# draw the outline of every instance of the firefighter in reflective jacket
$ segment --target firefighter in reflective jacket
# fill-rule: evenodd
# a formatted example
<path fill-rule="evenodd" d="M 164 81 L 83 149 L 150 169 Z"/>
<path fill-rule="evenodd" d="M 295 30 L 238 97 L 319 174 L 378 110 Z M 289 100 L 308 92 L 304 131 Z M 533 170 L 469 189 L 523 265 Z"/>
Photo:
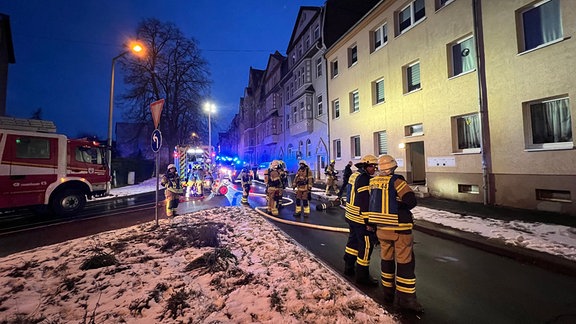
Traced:
<path fill-rule="evenodd" d="M 413 250 L 413 217 L 410 210 L 417 205 L 415 194 L 401 175 L 393 174 L 397 167 L 397 163 L 391 155 L 383 155 L 378 158 L 379 174 L 370 180 L 369 222 L 377 226 L 376 234 L 381 245 L 381 280 L 384 291 L 384 301 L 391 304 L 396 296 L 396 303 L 399 308 L 419 313 L 423 312 L 423 308 L 418 302 L 416 297 L 415 256 Z"/>
<path fill-rule="evenodd" d="M 282 186 L 281 175 L 279 169 L 279 164 L 277 160 L 275 160 L 270 163 L 269 169 L 265 171 L 264 176 L 264 181 L 266 185 L 267 203 L 269 213 L 274 216 L 278 216 L 279 213 L 278 210 L 277 202 L 279 198 L 281 199 Z"/>
<path fill-rule="evenodd" d="M 243 188 L 241 203 L 247 205 L 248 205 L 248 198 L 253 178 L 253 174 L 248 165 L 244 165 L 244 166 L 239 176 L 241 182 L 242 190 Z"/>
<path fill-rule="evenodd" d="M 371 254 L 377 241 L 375 235 L 375 226 L 370 225 L 368 221 L 368 211 L 370 195 L 369 190 L 369 182 L 376 169 L 377 159 L 374 155 L 365 155 L 355 166 L 359 169 L 350 176 L 347 188 L 347 202 L 345 210 L 345 218 L 350 230 L 344 256 L 345 265 L 344 274 L 348 276 L 356 276 L 356 282 L 363 285 L 374 286 L 378 286 L 378 280 L 371 277 L 369 273 L 369 266 Z"/>
<path fill-rule="evenodd" d="M 296 192 L 296 197 L 294 217 L 300 217 L 303 209 L 304 217 L 308 217 L 310 213 L 310 207 L 309 202 L 311 195 L 311 191 L 313 184 L 313 178 L 312 173 L 305 160 L 299 160 L 299 168 L 296 173 L 293 184 L 293 188 Z"/>
<path fill-rule="evenodd" d="M 181 179 L 177 173 L 176 168 L 174 164 L 169 164 L 167 168 L 167 172 L 163 176 L 161 182 L 162 186 L 166 188 L 165 191 L 165 199 L 166 213 L 167 217 L 176 216 L 176 210 L 179 204 L 180 195 L 182 195 L 183 191 L 181 184 Z"/>

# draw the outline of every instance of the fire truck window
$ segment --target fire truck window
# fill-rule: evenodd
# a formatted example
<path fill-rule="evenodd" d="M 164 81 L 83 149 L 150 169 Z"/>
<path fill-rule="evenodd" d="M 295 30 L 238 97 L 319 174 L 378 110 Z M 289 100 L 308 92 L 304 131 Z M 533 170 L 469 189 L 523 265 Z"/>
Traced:
<path fill-rule="evenodd" d="M 50 159 L 50 143 L 48 139 L 37 138 L 29 137 L 20 137 L 16 139 L 16 158 L 25 159 Z"/>
<path fill-rule="evenodd" d="M 96 150 L 91 148 L 77 147 L 75 156 L 77 161 L 86 163 L 90 163 L 94 164 L 97 163 L 98 159 L 98 155 Z"/>

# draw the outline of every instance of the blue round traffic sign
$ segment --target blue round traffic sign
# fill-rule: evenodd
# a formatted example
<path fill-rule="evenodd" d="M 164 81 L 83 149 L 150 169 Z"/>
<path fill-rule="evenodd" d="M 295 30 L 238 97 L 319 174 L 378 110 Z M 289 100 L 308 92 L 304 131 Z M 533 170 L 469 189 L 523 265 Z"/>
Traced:
<path fill-rule="evenodd" d="M 153 152 L 157 153 L 162 145 L 162 137 L 161 133 L 159 129 L 155 129 L 152 133 L 151 141 L 151 145 Z"/>

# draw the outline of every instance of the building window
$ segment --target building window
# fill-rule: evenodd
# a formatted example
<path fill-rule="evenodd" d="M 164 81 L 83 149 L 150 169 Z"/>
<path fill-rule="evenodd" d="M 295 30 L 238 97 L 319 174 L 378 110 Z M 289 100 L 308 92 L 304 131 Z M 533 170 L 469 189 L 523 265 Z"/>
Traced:
<path fill-rule="evenodd" d="M 289 144 L 287 149 L 287 153 L 289 158 L 294 158 L 294 149 L 292 144 Z"/>
<path fill-rule="evenodd" d="M 333 146 L 334 154 L 336 158 L 341 158 L 342 154 L 341 153 L 341 141 L 338 139 L 333 141 Z"/>
<path fill-rule="evenodd" d="M 405 136 L 420 136 L 424 134 L 423 129 L 423 125 L 421 124 L 413 124 L 415 125 L 411 125 L 405 126 Z"/>
<path fill-rule="evenodd" d="M 316 63 L 317 77 L 323 76 L 322 75 L 322 58 L 318 58 Z"/>
<path fill-rule="evenodd" d="M 527 142 L 526 149 L 569 148 L 573 148 L 573 141 L 570 104 L 568 98 L 555 99 L 532 102 L 525 104 L 524 113 L 524 123 Z"/>
<path fill-rule="evenodd" d="M 286 129 L 288 130 L 290 127 L 290 114 L 287 114 L 286 117 Z"/>
<path fill-rule="evenodd" d="M 476 153 L 480 152 L 481 142 L 481 131 L 479 115 L 477 112 L 473 114 L 458 116 L 453 118 L 456 128 L 456 138 L 455 138 L 457 146 L 455 148 L 455 152 Z"/>
<path fill-rule="evenodd" d="M 311 157 L 311 140 L 309 139 L 307 139 L 306 144 L 306 157 Z"/>
<path fill-rule="evenodd" d="M 425 0 L 414 0 L 405 7 L 399 11 L 397 16 L 398 26 L 398 35 L 404 32 L 425 18 Z"/>
<path fill-rule="evenodd" d="M 359 98 L 359 94 L 358 90 L 356 90 L 350 93 L 350 112 L 353 113 L 359 111 L 360 107 Z"/>
<path fill-rule="evenodd" d="M 316 40 L 320 38 L 320 29 L 319 25 L 316 25 L 314 28 L 314 39 Z"/>
<path fill-rule="evenodd" d="M 356 158 L 360 158 L 361 156 L 360 137 L 358 136 L 353 136 L 355 137 L 351 137 L 351 147 L 352 151 L 351 153 L 352 157 Z"/>
<path fill-rule="evenodd" d="M 323 115 L 323 99 L 321 95 L 317 97 L 318 109 L 318 116 Z"/>
<path fill-rule="evenodd" d="M 295 124 L 299 121 L 298 118 L 298 110 L 296 106 L 294 106 L 292 107 L 293 113 L 293 118 L 292 122 Z"/>
<path fill-rule="evenodd" d="M 339 100 L 334 100 L 332 104 L 333 114 L 334 118 L 339 118 L 340 116 L 340 111 Z"/>
<path fill-rule="evenodd" d="M 331 68 L 332 78 L 335 78 L 338 74 L 338 62 L 336 59 L 335 61 L 331 62 Z"/>
<path fill-rule="evenodd" d="M 572 203 L 571 193 L 570 191 L 562 190 L 554 190 L 540 189 L 536 189 L 536 198 L 537 200 L 546 201 L 561 202 L 568 203 Z"/>
<path fill-rule="evenodd" d="M 449 76 L 456 76 L 476 69 L 476 54 L 474 40 L 473 36 L 466 39 L 452 44 L 451 45 L 451 56 L 452 70 Z"/>
<path fill-rule="evenodd" d="M 300 114 L 300 118 L 299 120 L 301 121 L 305 119 L 305 109 L 304 102 L 300 102 L 300 110 L 299 108 Z"/>
<path fill-rule="evenodd" d="M 464 184 L 458 184 L 458 191 L 459 193 L 478 194 L 480 193 L 478 185 Z"/>
<path fill-rule="evenodd" d="M 417 62 L 407 66 L 405 69 L 406 87 L 406 91 L 404 92 L 408 93 L 417 90 L 421 88 L 420 73 L 420 66 L 419 62 Z"/>
<path fill-rule="evenodd" d="M 560 5 L 560 0 L 549 0 L 551 1 L 540 2 L 535 5 L 522 9 L 517 15 L 517 19 L 520 19 L 522 29 L 521 33 L 522 39 L 520 52 L 527 51 L 547 44 L 563 38 L 563 34 Z"/>
<path fill-rule="evenodd" d="M 438 10 L 453 2 L 455 0 L 436 0 L 436 10 Z"/>
<path fill-rule="evenodd" d="M 355 64 L 357 63 L 358 59 L 357 46 L 355 45 L 349 48 L 348 49 L 348 67 L 350 67 Z"/>
<path fill-rule="evenodd" d="M 376 144 L 376 151 L 378 155 L 385 154 L 389 153 L 388 152 L 388 145 L 387 132 L 386 131 L 382 131 L 374 133 L 374 141 Z"/>
<path fill-rule="evenodd" d="M 377 104 L 381 103 L 385 101 L 384 90 L 384 81 L 385 80 L 381 79 L 380 80 L 374 81 L 372 86 L 373 90 L 373 104 Z"/>
<path fill-rule="evenodd" d="M 388 38 L 387 24 L 383 24 L 383 25 L 371 32 L 371 37 L 372 41 L 371 48 L 371 52 L 373 52 L 377 50 L 387 44 Z"/>

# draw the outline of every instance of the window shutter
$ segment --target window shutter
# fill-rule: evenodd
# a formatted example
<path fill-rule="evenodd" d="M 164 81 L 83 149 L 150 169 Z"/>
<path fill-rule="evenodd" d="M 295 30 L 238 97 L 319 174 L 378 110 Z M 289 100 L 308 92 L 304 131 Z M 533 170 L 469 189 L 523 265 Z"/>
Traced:
<path fill-rule="evenodd" d="M 387 133 L 384 131 L 378 133 L 378 150 L 379 154 L 387 154 L 388 141 L 387 140 Z"/>

